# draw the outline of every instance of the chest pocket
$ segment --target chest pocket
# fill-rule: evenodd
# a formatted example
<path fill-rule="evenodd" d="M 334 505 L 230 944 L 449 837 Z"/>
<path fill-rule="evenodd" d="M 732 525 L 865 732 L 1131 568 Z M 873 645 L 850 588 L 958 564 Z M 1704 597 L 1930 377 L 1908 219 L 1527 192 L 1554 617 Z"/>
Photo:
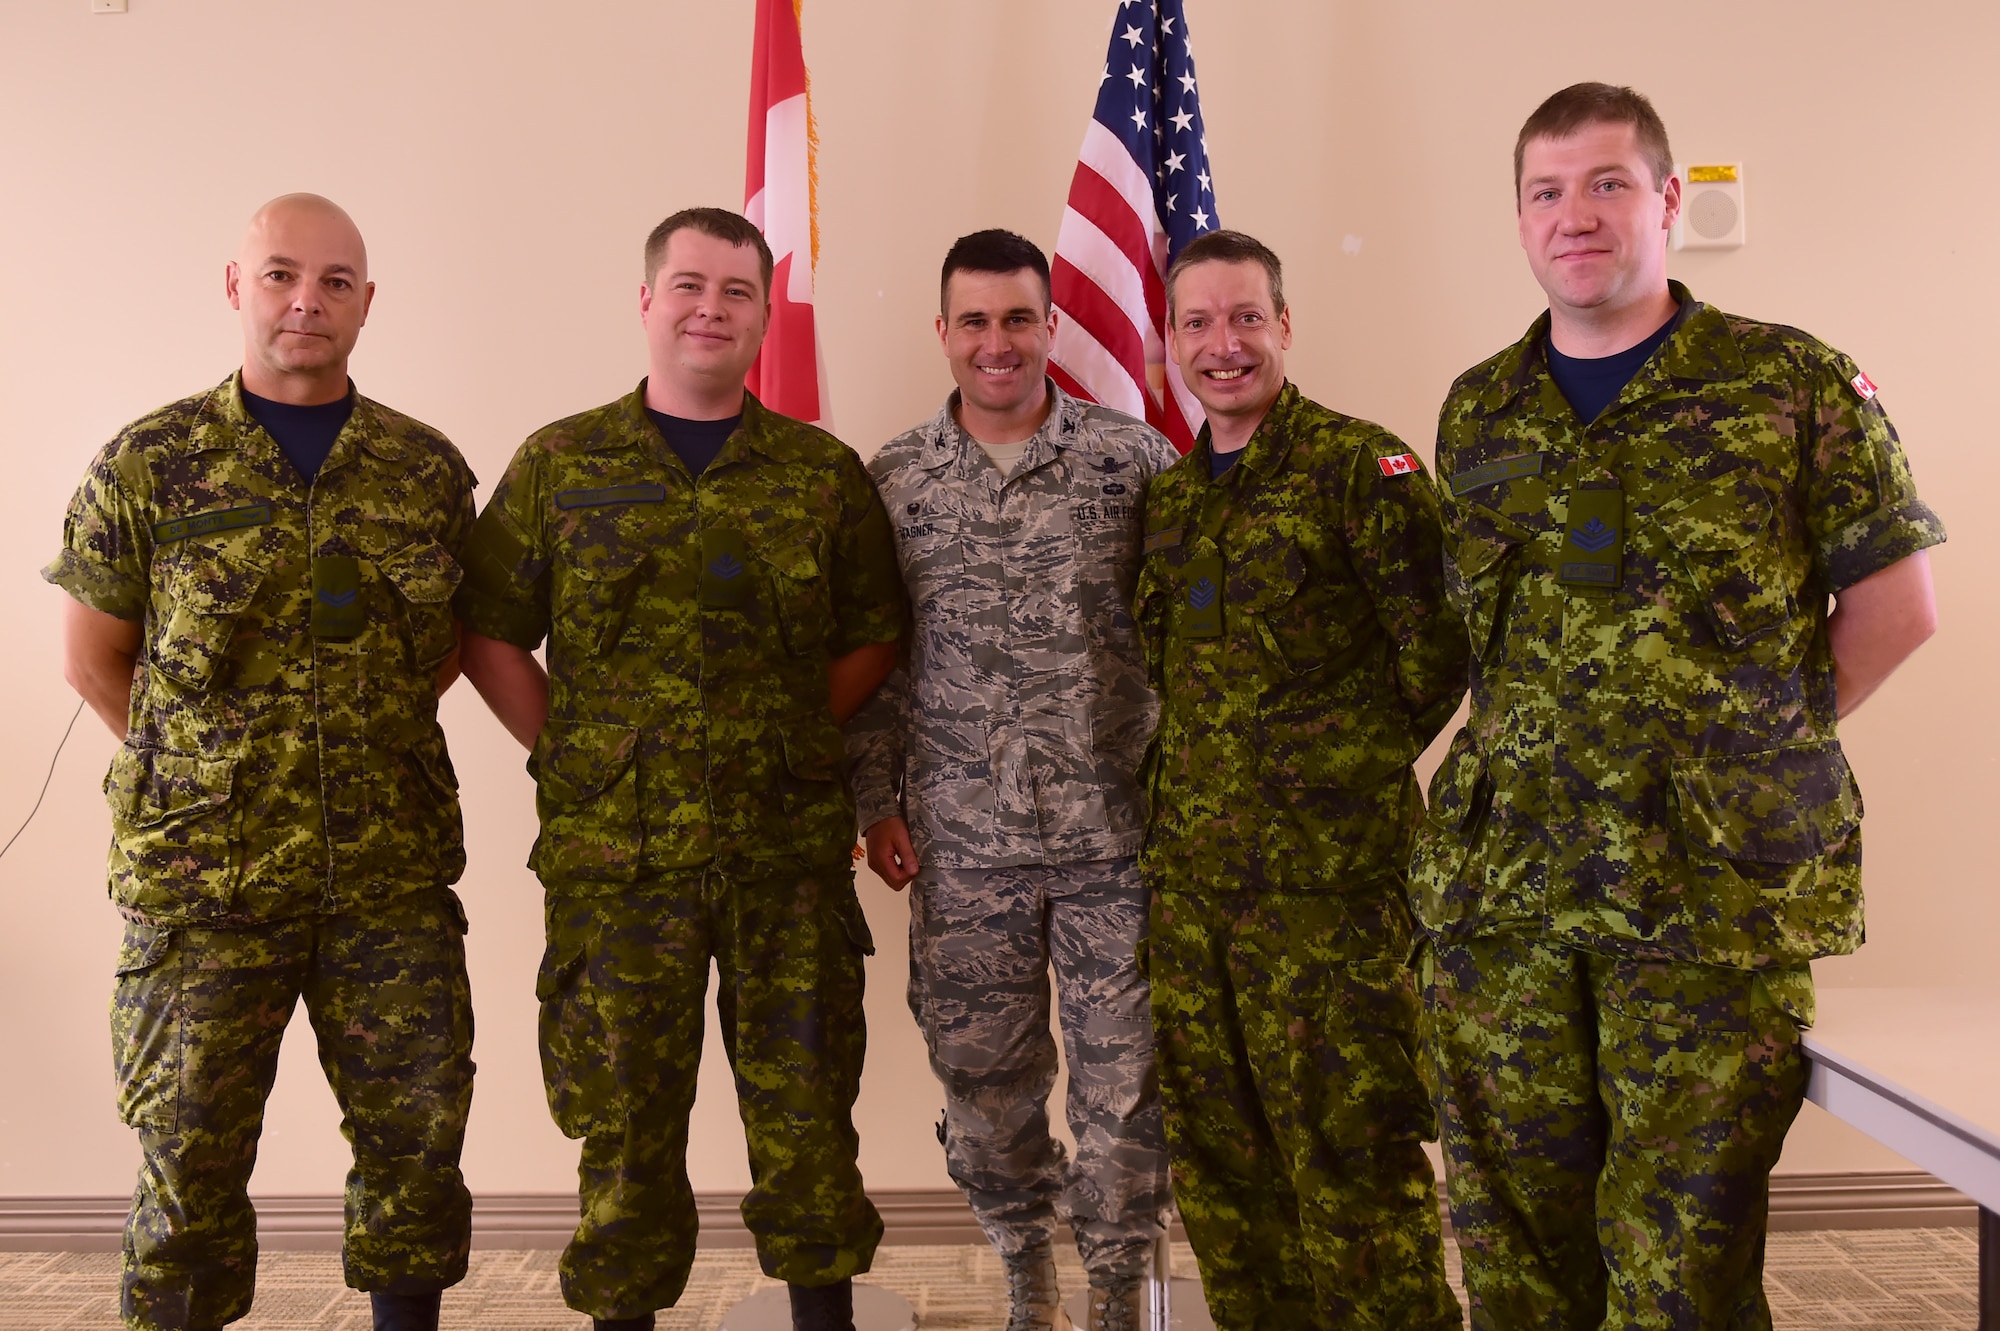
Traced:
<path fill-rule="evenodd" d="M 780 628 L 788 649 L 797 656 L 825 652 L 833 630 L 833 618 L 827 581 L 809 533 L 781 534 L 761 542 L 756 554 L 768 571 L 768 578 Z"/>
<path fill-rule="evenodd" d="M 1269 666 L 1271 683 L 1323 674 L 1327 664 L 1341 656 L 1352 643 L 1352 635 L 1333 613 L 1325 584 L 1312 581 L 1304 552 L 1291 543 L 1266 538 L 1249 543 L 1231 565 L 1227 580 L 1227 597 L 1248 631 L 1253 632 Z"/>
<path fill-rule="evenodd" d="M 1738 650 L 1791 620 L 1797 611 L 1776 524 L 1778 516 L 1765 483 L 1755 472 L 1743 468 L 1712 482 L 1706 482 L 1658 509 L 1654 518 L 1676 550 L 1679 564 L 1694 588 L 1696 599 L 1722 646 Z"/>
<path fill-rule="evenodd" d="M 399 595 L 399 606 L 412 666 L 419 671 L 432 671 L 448 657 L 456 644 L 450 601 L 464 574 L 442 542 L 426 534 L 383 559 L 377 568 Z"/>
<path fill-rule="evenodd" d="M 613 650 L 622 638 L 639 585 L 645 558 L 642 552 L 624 545 L 594 548 L 587 559 L 571 560 L 567 551 L 557 564 L 559 606 L 552 618 L 556 633 L 568 647 L 590 657 Z"/>
<path fill-rule="evenodd" d="M 1466 623 L 1472 651 L 1484 661 L 1497 657 L 1496 628 L 1502 621 L 1516 571 L 1517 555 L 1533 534 L 1519 522 L 1483 505 L 1467 504 L 1448 538 L 1444 570 L 1447 599 Z"/>
<path fill-rule="evenodd" d="M 263 586 L 267 570 L 243 559 L 187 548 L 169 566 L 161 581 L 167 601 L 148 651 L 151 667 L 182 685 L 204 690 L 213 682 L 237 632 L 240 621 Z"/>

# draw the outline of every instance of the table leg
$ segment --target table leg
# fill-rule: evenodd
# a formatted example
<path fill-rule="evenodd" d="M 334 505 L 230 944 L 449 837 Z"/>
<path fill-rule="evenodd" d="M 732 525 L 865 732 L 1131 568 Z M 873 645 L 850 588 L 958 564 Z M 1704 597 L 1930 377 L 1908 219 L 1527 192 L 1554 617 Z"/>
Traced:
<path fill-rule="evenodd" d="M 2000 1213 L 1981 1207 L 1979 1214 L 1979 1331 L 2000 1331 Z"/>

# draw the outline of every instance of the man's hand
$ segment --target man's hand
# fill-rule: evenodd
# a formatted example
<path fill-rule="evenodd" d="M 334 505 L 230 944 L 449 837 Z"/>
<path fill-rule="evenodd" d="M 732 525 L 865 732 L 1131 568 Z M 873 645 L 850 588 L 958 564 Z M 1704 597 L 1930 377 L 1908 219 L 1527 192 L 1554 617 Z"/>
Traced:
<path fill-rule="evenodd" d="M 458 656 L 464 674 L 510 734 L 527 749 L 532 750 L 545 724 L 549 707 L 549 681 L 546 673 L 532 651 L 467 630 L 462 634 Z"/>
<path fill-rule="evenodd" d="M 1837 593 L 1835 609 L 1828 622 L 1828 634 L 1835 665 L 1838 715 L 1844 718 L 1853 712 L 1891 673 L 1937 630 L 1937 613 L 1927 552 L 1919 551 Z"/>
<path fill-rule="evenodd" d="M 869 866 L 892 890 L 900 891 L 918 874 L 919 866 L 912 845 L 907 824 L 903 817 L 891 815 L 873 824 L 864 832 Z"/>
<path fill-rule="evenodd" d="M 142 631 L 140 621 L 124 620 L 67 598 L 63 621 L 64 678 L 121 743 L 127 736 L 132 691 Z"/>

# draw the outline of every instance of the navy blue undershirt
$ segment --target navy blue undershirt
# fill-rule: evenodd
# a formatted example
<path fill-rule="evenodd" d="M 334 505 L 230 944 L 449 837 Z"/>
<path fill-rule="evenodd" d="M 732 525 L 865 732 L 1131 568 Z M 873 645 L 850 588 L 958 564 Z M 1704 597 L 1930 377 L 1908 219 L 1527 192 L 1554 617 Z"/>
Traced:
<path fill-rule="evenodd" d="M 1609 356 L 1597 358 L 1571 357 L 1559 351 L 1550 338 L 1546 344 L 1549 373 L 1581 422 L 1589 424 L 1614 402 L 1630 381 L 1671 334 L 1679 318 L 1679 309 L 1661 327 L 1638 344 Z"/>
<path fill-rule="evenodd" d="M 329 403 L 305 406 L 284 403 L 258 396 L 245 389 L 240 393 L 247 412 L 274 440 L 303 479 L 310 484 L 325 461 L 336 439 L 351 415 L 354 405 L 352 390 L 340 400 Z"/>
<path fill-rule="evenodd" d="M 1211 479 L 1219 479 L 1229 471 L 1247 451 L 1247 447 L 1225 452 L 1216 451 L 1211 444 L 1210 453 Z"/>
<path fill-rule="evenodd" d="M 728 438 L 741 423 L 742 414 L 719 420 L 691 420 L 656 411 L 648 407 L 645 412 L 691 474 L 697 479 L 714 460 Z"/>

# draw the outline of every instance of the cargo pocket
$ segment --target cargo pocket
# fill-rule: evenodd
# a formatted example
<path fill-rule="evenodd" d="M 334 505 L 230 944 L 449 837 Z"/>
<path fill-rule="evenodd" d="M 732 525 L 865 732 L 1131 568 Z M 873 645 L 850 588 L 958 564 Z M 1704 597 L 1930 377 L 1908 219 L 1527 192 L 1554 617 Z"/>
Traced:
<path fill-rule="evenodd" d="M 170 603 L 148 648 L 148 666 L 184 686 L 199 690 L 209 688 L 226 656 L 240 620 L 262 586 L 267 570 L 247 562 L 212 552 L 188 550 L 170 564 L 160 581 Z"/>
<path fill-rule="evenodd" d="M 1723 898 L 1716 905 L 1724 915 L 1777 898 L 1813 892 L 1817 885 L 1816 860 L 1840 849 L 1858 829 L 1863 812 L 1859 791 L 1838 741 L 1823 741 L 1746 754 L 1674 759 L 1671 764 L 1673 811 L 1691 863 L 1713 879 Z"/>
<path fill-rule="evenodd" d="M 609 1054 L 608 1030 L 590 989 L 583 946 L 550 944 L 546 949 L 537 974 L 538 1031 L 545 1090 L 553 1119 L 565 1136 L 575 1139 L 622 1125 L 625 1113 Z"/>
<path fill-rule="evenodd" d="M 1431 782 L 1429 807 L 1417 833 L 1411 868 L 1411 891 L 1415 914 L 1423 929 L 1433 935 L 1452 937 L 1460 924 L 1477 916 L 1483 896 L 1477 849 L 1495 788 L 1469 729 L 1460 728 Z"/>
<path fill-rule="evenodd" d="M 158 1132 L 178 1132 L 186 1033 L 181 960 L 172 930 L 128 920 L 119 952 L 111 1011 L 111 1025 L 118 1114 L 126 1125 Z"/>
<path fill-rule="evenodd" d="M 383 559 L 376 567 L 399 594 L 402 623 L 412 666 L 419 672 L 432 672 L 448 658 L 457 644 L 450 601 L 463 577 L 463 571 L 443 545 L 428 534 Z"/>
<path fill-rule="evenodd" d="M 1318 1002 L 1319 1018 L 1311 1038 L 1294 1044 L 1295 1084 L 1308 1089 L 1308 1107 L 1319 1138 L 1336 1150 L 1363 1150 L 1393 1142 L 1430 1140 L 1437 1134 L 1434 1107 L 1418 1067 L 1420 1004 L 1414 973 L 1399 956 L 1330 963 Z"/>
<path fill-rule="evenodd" d="M 793 655 L 808 656 L 823 653 L 832 631 L 832 615 L 821 567 L 813 549 L 800 538 L 778 537 L 778 543 L 758 550 L 758 555 L 769 571 L 768 580 L 785 646 Z"/>
<path fill-rule="evenodd" d="M 1732 650 L 1744 647 L 1796 617 L 1796 605 L 1786 577 L 1784 554 L 1774 528 L 1776 514 L 1768 489 L 1756 473 L 1746 468 L 1706 483 L 1662 506 L 1653 517 L 1677 550 L 1679 562 L 1694 589 L 1695 599 L 1722 645 Z"/>
<path fill-rule="evenodd" d="M 125 907 L 156 913 L 192 905 L 225 905 L 233 900 L 241 873 L 240 804 L 233 798 L 237 758 L 204 756 L 138 746 L 127 742 L 115 754 L 103 784 L 113 821 L 112 880 L 115 899 Z"/>
<path fill-rule="evenodd" d="M 844 891 L 837 882 L 832 886 L 835 912 L 846 941 L 861 957 L 873 956 L 876 951 L 871 929 L 858 896 L 850 883 Z"/>
<path fill-rule="evenodd" d="M 1501 651 L 1495 641 L 1512 587 L 1512 558 L 1533 535 L 1518 522 L 1484 506 L 1467 504 L 1457 527 L 1449 535 L 1444 564 L 1446 597 L 1467 625 L 1471 650 L 1483 661 L 1498 660 Z"/>
<path fill-rule="evenodd" d="M 542 826 L 529 864 L 544 881 L 633 881 L 638 876 L 643 834 L 638 802 L 636 748 L 638 733 L 635 727 L 551 718 L 544 726 L 529 760 L 528 769 L 537 781 L 537 804 Z"/>

